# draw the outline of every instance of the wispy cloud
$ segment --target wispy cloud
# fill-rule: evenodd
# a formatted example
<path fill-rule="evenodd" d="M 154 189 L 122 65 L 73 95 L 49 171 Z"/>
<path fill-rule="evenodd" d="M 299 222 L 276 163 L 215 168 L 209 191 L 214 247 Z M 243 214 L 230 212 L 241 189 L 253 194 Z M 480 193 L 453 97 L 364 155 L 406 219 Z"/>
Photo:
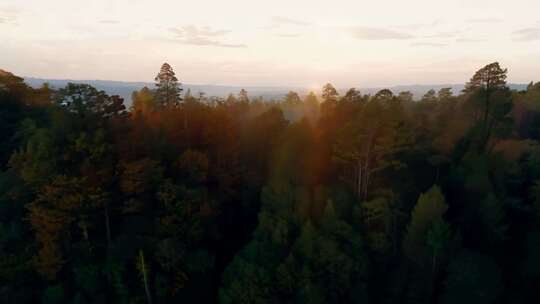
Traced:
<path fill-rule="evenodd" d="M 212 46 L 234 48 L 243 48 L 248 46 L 242 44 L 234 44 L 224 42 L 220 39 L 231 31 L 226 30 L 213 30 L 209 27 L 198 27 L 194 25 L 189 25 L 178 28 L 170 28 L 169 31 L 174 34 L 175 38 L 174 41 L 184 44 L 202 46 Z"/>
<path fill-rule="evenodd" d="M 106 19 L 104 20 L 100 20 L 99 23 L 104 24 L 117 24 L 120 22 L 117 20 Z"/>
<path fill-rule="evenodd" d="M 527 28 L 523 29 L 513 32 L 514 36 L 515 36 L 514 40 L 519 41 L 529 41 L 540 40 L 540 27 L 530 27 L 532 28 Z"/>
<path fill-rule="evenodd" d="M 311 23 L 300 20 L 285 17 L 275 16 L 272 19 L 272 23 L 276 25 L 288 25 L 303 26 L 307 26 L 311 24 Z"/>
<path fill-rule="evenodd" d="M 18 12 L 17 10 L 11 9 L 4 9 L 0 8 L 0 24 L 2 24 L 15 23 L 17 18 Z"/>
<path fill-rule="evenodd" d="M 275 36 L 283 38 L 295 38 L 301 36 L 301 34 L 293 33 L 279 33 L 281 34 L 276 34 Z"/>
<path fill-rule="evenodd" d="M 432 28 L 440 25 L 444 23 L 443 21 L 439 20 L 433 20 L 435 21 L 424 23 L 418 23 L 412 24 L 398 25 L 393 27 L 395 28 L 409 30 L 416 30 L 426 28 Z"/>
<path fill-rule="evenodd" d="M 434 47 L 442 47 L 447 46 L 447 44 L 441 43 L 423 42 L 415 42 L 417 43 L 412 43 L 411 46 L 417 46 Z"/>
<path fill-rule="evenodd" d="M 481 39 L 469 38 L 461 37 L 456 39 L 456 42 L 461 43 L 468 43 L 481 42 L 485 41 L 485 39 Z"/>
<path fill-rule="evenodd" d="M 270 20 L 269 24 L 263 26 L 259 26 L 258 29 L 265 30 L 270 30 L 277 29 L 283 27 L 289 26 L 290 27 L 306 27 L 314 24 L 298 19 L 294 19 L 286 17 L 275 16 L 270 19 Z"/>
<path fill-rule="evenodd" d="M 421 37 L 426 38 L 452 38 L 456 36 L 461 32 L 457 31 L 449 31 L 447 32 L 440 32 L 423 36 Z"/>
<path fill-rule="evenodd" d="M 365 27 L 358 26 L 356 27 L 351 27 L 346 29 L 350 35 L 357 39 L 364 40 L 400 40 L 413 39 L 414 36 L 406 33 L 383 28 L 379 28 Z"/>
<path fill-rule="evenodd" d="M 499 23 L 504 22 L 504 20 L 499 18 L 472 18 L 474 19 L 470 19 L 466 20 L 466 22 L 471 23 Z"/>

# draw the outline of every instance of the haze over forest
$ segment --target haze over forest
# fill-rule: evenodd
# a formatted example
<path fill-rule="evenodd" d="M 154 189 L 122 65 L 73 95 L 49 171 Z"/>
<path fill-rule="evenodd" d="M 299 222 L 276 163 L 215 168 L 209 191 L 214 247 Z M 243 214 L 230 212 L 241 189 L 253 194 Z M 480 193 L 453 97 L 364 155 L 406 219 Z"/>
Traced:
<path fill-rule="evenodd" d="M 288 92 L 293 91 L 305 96 L 311 91 L 318 92 L 313 88 L 302 87 L 272 86 L 235 86 L 215 85 L 193 84 L 183 84 L 184 91 L 190 90 L 192 94 L 197 95 L 203 93 L 209 96 L 226 97 L 230 94 L 235 94 L 244 89 L 250 93 L 250 95 L 263 97 L 266 101 L 273 101 L 282 99 Z M 106 92 L 110 95 L 118 95 L 124 98 L 124 100 L 130 105 L 132 93 L 145 87 L 152 87 L 154 83 L 148 82 L 128 82 L 104 80 L 72 80 L 46 79 L 30 77 L 24 77 L 26 83 L 35 88 L 40 88 L 45 82 L 56 88 L 60 88 L 65 86 L 69 83 L 86 83 Z M 395 94 L 407 91 L 412 93 L 415 99 L 420 99 L 427 92 L 432 89 L 437 90 L 444 88 L 451 88 L 453 93 L 457 94 L 464 89 L 464 84 L 427 84 L 425 85 L 399 85 L 387 87 Z M 374 94 L 384 88 L 358 88 L 362 93 L 369 94 Z M 521 90 L 526 89 L 527 84 L 509 84 L 509 87 L 516 90 Z M 346 91 L 346 88 L 338 88 L 338 91 Z"/>

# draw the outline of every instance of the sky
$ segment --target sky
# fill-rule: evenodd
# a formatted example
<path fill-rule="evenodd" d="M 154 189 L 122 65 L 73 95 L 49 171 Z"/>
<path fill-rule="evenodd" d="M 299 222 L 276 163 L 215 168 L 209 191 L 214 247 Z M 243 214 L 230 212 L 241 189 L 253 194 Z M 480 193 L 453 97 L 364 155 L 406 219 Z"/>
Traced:
<path fill-rule="evenodd" d="M 258 86 L 296 86 L 319 88 L 328 81 L 339 87 L 375 87 L 414 84 L 445 84 L 466 82 L 475 71 L 486 64 L 497 61 L 509 69 L 509 82 L 526 83 L 540 79 L 540 0 L 444 0 L 371 1 L 357 0 L 286 0 L 259 1 L 229 0 L 225 1 L 145 0 L 0 0 L 0 68 L 22 76 L 58 79 L 88 79 L 138 81 L 152 81 L 163 62 L 170 63 L 183 83 Z"/>

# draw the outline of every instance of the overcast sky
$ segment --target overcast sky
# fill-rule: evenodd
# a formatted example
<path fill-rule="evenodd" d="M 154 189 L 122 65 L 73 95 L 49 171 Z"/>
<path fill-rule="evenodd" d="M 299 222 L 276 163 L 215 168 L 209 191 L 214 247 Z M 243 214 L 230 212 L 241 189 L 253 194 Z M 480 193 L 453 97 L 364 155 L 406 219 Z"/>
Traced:
<path fill-rule="evenodd" d="M 171 64 L 184 83 L 239 85 L 282 85 L 318 87 L 329 81 L 338 86 L 384 86 L 404 84 L 464 83 L 479 67 L 496 60 L 509 69 L 509 81 L 522 83 L 540 79 L 540 0 L 444 0 L 371 1 L 355 0 L 274 0 L 270 1 L 218 0 L 160 0 L 0 0 L 0 68 L 25 76 L 51 78 L 124 80 L 129 81 L 152 81 L 163 61 Z"/>

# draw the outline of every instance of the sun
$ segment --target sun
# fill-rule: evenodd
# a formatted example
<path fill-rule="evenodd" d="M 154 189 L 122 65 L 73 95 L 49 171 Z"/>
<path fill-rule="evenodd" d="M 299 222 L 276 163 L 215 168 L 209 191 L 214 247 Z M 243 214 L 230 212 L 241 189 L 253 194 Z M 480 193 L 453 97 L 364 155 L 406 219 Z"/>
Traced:
<path fill-rule="evenodd" d="M 313 83 L 307 86 L 307 90 L 310 92 L 314 92 L 315 93 L 321 89 L 322 87 L 323 86 L 317 83 Z"/>

